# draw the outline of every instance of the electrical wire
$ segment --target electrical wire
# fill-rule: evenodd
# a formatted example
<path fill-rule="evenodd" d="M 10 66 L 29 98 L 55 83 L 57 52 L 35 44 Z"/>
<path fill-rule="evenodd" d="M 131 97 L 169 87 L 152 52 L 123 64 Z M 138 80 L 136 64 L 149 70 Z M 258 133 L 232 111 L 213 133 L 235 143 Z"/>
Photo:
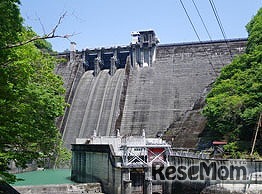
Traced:
<path fill-rule="evenodd" d="M 194 1 L 195 0 L 191 0 L 194 5 L 195 8 L 197 12 L 199 17 L 200 17 L 202 23 L 208 36 L 210 40 L 211 42 L 212 40 L 211 36 L 207 28 L 207 26 L 206 26 L 204 21 L 197 6 Z"/>
<path fill-rule="evenodd" d="M 182 1 L 183 0 L 180 0 L 180 2 L 184 10 L 191 25 L 199 41 L 201 42 L 200 38 L 193 23 L 184 5 Z"/>
<path fill-rule="evenodd" d="M 209 0 L 209 2 L 211 6 L 216 19 L 218 24 L 223 37 L 226 44 L 228 50 L 230 54 L 231 59 L 233 59 L 233 57 L 230 47 L 229 47 L 225 31 L 223 27 L 222 23 L 218 14 L 218 12 L 216 8 L 215 4 L 213 0 Z"/>
<path fill-rule="evenodd" d="M 183 2 L 181 1 L 183 0 L 180 0 L 180 2 L 184 10 L 191 25 L 200 43 L 202 43 L 202 42 L 199 35 L 198 34 L 194 25 L 185 7 Z M 218 74 L 215 69 L 211 61 L 206 49 L 204 48 L 206 56 L 207 56 L 209 63 L 210 64 L 212 69 L 216 76 L 218 76 Z"/>
<path fill-rule="evenodd" d="M 227 39 L 226 34 L 221 21 L 219 16 L 215 5 L 213 0 L 209 0 L 210 6 L 211 4 L 212 9 L 217 21 L 221 32 L 224 39 Z"/>
<path fill-rule="evenodd" d="M 194 1 L 195 0 L 191 0 L 197 12 L 199 17 L 200 17 L 202 24 L 203 25 L 208 36 L 210 41 L 212 41 L 212 38 L 204 21 L 196 4 Z M 222 65 L 223 67 L 224 65 L 224 63 L 223 63 L 221 58 L 219 54 L 218 56 L 219 60 Z"/>

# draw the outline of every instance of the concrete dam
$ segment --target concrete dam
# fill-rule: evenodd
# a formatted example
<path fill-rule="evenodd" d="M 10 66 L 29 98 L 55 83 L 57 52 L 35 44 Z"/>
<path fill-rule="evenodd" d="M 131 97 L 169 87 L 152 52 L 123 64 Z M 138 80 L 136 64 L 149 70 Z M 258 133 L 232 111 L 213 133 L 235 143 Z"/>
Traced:
<path fill-rule="evenodd" d="M 164 136 L 167 134 L 172 137 L 177 147 L 195 147 L 198 142 L 198 136 L 204 128 L 205 120 L 200 113 L 204 103 L 205 97 L 211 86 L 219 74 L 222 67 L 230 63 L 233 56 L 244 52 L 246 45 L 246 39 L 170 44 L 159 44 L 154 31 L 150 30 L 132 34 L 132 44 L 122 47 L 88 49 L 81 51 L 73 50 L 67 53 L 60 53 L 59 56 L 68 60 L 58 65 L 55 71 L 63 77 L 66 89 L 66 100 L 70 105 L 66 110 L 65 115 L 58 121 L 60 129 L 63 135 L 63 139 L 67 148 L 74 143 L 76 138 L 87 138 L 95 134 L 103 136 L 114 135 L 118 128 L 122 135 L 140 135 L 143 129 L 148 137 Z"/>
<path fill-rule="evenodd" d="M 92 71 L 85 72 L 78 85 L 70 110 L 66 127 L 64 135 L 65 141 L 69 145 L 74 142 L 76 137 L 90 137 L 93 133 L 95 129 L 99 135 L 108 136 L 113 128 L 117 118 L 117 113 L 119 112 L 118 107 L 120 99 L 120 94 L 124 77 L 124 69 L 120 69 L 116 71 L 115 76 L 110 76 L 108 70 L 101 71 L 97 77 L 93 77 Z"/>

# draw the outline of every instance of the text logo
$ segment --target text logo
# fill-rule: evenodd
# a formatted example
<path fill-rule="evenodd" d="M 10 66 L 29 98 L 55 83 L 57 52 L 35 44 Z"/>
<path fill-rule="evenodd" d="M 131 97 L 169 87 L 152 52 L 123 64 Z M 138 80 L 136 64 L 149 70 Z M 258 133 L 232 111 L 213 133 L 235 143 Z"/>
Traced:
<path fill-rule="evenodd" d="M 181 164 L 165 166 L 164 164 L 160 163 L 153 163 L 152 165 L 151 172 L 152 180 L 169 181 L 192 181 L 203 182 L 207 181 L 214 182 L 221 181 L 238 182 L 242 182 L 247 180 L 248 170 L 246 164 L 242 162 L 236 163 L 231 163 L 229 162 L 222 164 L 218 162 L 206 162 L 202 161 L 196 164 Z"/>

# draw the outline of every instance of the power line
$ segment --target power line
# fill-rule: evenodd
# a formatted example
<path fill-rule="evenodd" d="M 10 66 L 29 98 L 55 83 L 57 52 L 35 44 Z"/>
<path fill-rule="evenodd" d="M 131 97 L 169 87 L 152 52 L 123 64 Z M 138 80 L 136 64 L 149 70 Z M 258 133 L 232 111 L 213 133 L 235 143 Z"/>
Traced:
<path fill-rule="evenodd" d="M 182 1 L 183 0 L 180 0 L 180 2 L 186 14 L 189 21 L 190 22 L 193 29 L 199 41 L 201 42 L 200 38 L 193 23 L 184 5 Z"/>
<path fill-rule="evenodd" d="M 198 34 L 194 25 L 184 5 L 182 1 L 183 0 L 180 0 L 180 2 L 184 10 L 191 25 L 200 43 L 202 42 L 199 35 Z M 206 56 L 207 56 L 209 63 L 210 64 L 212 69 L 214 72 L 216 76 L 218 76 L 217 72 L 216 72 L 214 67 L 209 57 L 206 49 L 204 48 Z"/>
<path fill-rule="evenodd" d="M 210 40 L 212 41 L 211 35 L 210 34 L 207 28 L 207 26 L 206 26 L 204 21 L 201 15 L 199 10 L 194 1 L 195 0 L 192 0 L 193 3 L 196 10 L 198 14 L 205 29 L 206 33 L 207 33 Z"/>
<path fill-rule="evenodd" d="M 223 27 L 222 23 L 219 16 L 215 5 L 213 1 L 214 0 L 209 0 L 211 6 L 214 14 L 218 23 L 220 29 L 224 39 L 227 39 L 226 34 Z"/>
<path fill-rule="evenodd" d="M 226 34 L 221 21 L 216 8 L 215 4 L 213 0 L 209 0 L 209 2 L 212 8 L 214 14 L 219 26 L 221 32 L 225 42 L 228 50 L 230 54 L 231 58 L 232 60 L 233 58 L 232 53 L 230 47 L 229 47 L 227 39 Z"/>
<path fill-rule="evenodd" d="M 196 4 L 194 1 L 195 0 L 191 0 L 194 5 L 195 8 L 197 12 L 199 17 L 200 17 L 202 24 L 203 25 L 208 36 L 210 41 L 212 41 L 212 38 L 204 21 Z M 220 55 L 218 55 L 219 60 L 222 65 L 223 67 L 224 65 L 221 59 Z"/>

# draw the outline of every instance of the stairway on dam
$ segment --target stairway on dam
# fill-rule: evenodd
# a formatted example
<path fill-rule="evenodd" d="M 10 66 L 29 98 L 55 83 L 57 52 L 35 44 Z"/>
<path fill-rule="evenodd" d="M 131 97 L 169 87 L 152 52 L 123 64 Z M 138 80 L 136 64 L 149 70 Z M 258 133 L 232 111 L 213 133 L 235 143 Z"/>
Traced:
<path fill-rule="evenodd" d="M 109 70 L 103 70 L 99 73 L 97 77 L 94 78 L 93 71 L 89 71 L 85 72 L 80 81 L 76 90 L 70 109 L 68 117 L 63 135 L 63 139 L 66 147 L 70 149 L 70 144 L 75 143 L 75 139 L 79 137 L 80 138 L 90 137 L 94 132 L 94 130 L 97 130 L 97 134 L 104 135 L 109 135 L 114 128 L 114 124 L 119 112 L 118 110 L 122 85 L 124 77 L 124 69 L 119 69 L 112 77 L 109 73 Z"/>
<path fill-rule="evenodd" d="M 127 92 L 121 126 L 121 135 L 127 135 L 131 134 L 133 135 L 140 134 L 144 128 L 147 137 L 155 137 L 159 131 L 163 133 L 168 130 L 177 130 L 182 129 L 190 133 L 181 133 L 183 136 L 192 135 L 193 131 L 192 127 L 202 126 L 203 120 L 202 116 L 194 110 L 195 105 L 203 95 L 209 87 L 215 80 L 223 66 L 231 62 L 231 57 L 226 44 L 222 42 L 207 44 L 162 45 L 157 47 L 155 60 L 151 67 L 134 67 L 131 72 Z M 231 43 L 231 51 L 235 54 L 239 53 L 239 47 L 242 47 L 242 43 Z M 197 144 L 197 136 L 202 130 L 198 130 L 194 136 L 193 144 Z M 193 121 L 189 118 L 184 117 L 192 117 Z M 196 113 L 186 113 L 192 111 Z"/>

